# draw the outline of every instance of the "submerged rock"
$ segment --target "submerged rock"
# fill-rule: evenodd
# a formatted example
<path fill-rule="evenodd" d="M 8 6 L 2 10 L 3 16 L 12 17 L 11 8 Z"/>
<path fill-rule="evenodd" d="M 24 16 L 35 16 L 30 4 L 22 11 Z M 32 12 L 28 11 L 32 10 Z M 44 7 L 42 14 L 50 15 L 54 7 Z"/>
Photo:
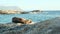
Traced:
<path fill-rule="evenodd" d="M 19 25 L 15 23 L 7 24 L 0 24 L 0 34 L 60 34 L 60 17 L 56 17 L 58 18 L 55 18 L 43 21 L 30 25 L 31 24 L 23 24 Z"/>

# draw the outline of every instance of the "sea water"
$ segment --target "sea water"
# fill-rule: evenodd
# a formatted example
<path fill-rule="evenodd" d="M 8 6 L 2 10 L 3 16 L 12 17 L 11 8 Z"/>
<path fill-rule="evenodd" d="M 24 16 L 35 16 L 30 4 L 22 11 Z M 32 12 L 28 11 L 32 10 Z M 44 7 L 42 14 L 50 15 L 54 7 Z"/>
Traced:
<path fill-rule="evenodd" d="M 60 17 L 60 11 L 47 11 L 37 14 L 0 14 L 0 23 L 8 23 L 12 22 L 12 18 L 15 17 L 23 18 L 32 20 L 34 22 L 38 22 L 43 21 L 49 19 L 55 18 L 56 17 Z"/>

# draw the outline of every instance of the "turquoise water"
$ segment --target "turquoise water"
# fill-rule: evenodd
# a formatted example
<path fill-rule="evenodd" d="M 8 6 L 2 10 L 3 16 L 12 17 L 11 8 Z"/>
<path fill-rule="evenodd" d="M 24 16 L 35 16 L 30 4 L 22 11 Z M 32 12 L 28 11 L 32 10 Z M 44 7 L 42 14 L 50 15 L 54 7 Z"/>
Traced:
<path fill-rule="evenodd" d="M 51 19 L 57 17 L 59 17 L 60 16 L 60 12 L 59 11 L 53 12 L 54 11 L 50 12 L 51 11 L 47 12 L 48 11 L 38 14 L 0 14 L 0 23 L 7 23 L 11 22 L 13 17 L 18 17 L 28 19 L 30 19 L 34 22 L 39 22 L 44 20 Z"/>

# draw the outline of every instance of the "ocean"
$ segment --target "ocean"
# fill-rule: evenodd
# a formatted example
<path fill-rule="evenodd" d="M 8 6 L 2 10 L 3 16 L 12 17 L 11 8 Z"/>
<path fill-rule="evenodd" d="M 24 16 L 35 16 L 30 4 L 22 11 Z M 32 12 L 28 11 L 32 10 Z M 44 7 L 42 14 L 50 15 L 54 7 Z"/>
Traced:
<path fill-rule="evenodd" d="M 60 17 L 60 11 L 44 11 L 44 12 L 37 14 L 0 14 L 0 23 L 4 23 L 2 24 L 7 23 L 11 23 L 12 22 L 12 18 L 15 17 L 23 18 L 32 20 L 34 22 L 38 22 L 43 21 L 49 19 L 55 18 L 56 17 Z"/>

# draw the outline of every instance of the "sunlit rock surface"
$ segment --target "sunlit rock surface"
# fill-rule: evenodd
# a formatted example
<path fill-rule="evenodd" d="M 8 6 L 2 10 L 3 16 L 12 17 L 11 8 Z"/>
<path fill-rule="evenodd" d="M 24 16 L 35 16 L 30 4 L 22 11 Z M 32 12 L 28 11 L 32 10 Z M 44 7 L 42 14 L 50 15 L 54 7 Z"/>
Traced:
<path fill-rule="evenodd" d="M 20 14 L 20 12 L 24 11 L 18 7 L 14 6 L 0 6 L 0 14 Z"/>
<path fill-rule="evenodd" d="M 43 21 L 33 24 L 24 24 L 16 23 L 18 24 L 14 23 L 2 24 L 0 24 L 0 34 L 60 34 L 60 17 L 57 17 L 55 18 Z"/>

